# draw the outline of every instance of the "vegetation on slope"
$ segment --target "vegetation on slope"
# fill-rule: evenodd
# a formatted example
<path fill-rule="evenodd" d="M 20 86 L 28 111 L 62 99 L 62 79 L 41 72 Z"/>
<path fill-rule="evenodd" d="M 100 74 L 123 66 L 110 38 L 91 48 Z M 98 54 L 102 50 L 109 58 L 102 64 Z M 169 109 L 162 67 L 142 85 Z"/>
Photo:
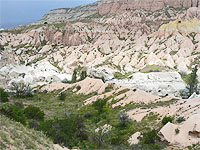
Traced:
<path fill-rule="evenodd" d="M 10 103 L 0 104 L 0 111 L 11 115 L 6 116 L 18 122 L 24 121 L 22 123 L 27 127 L 44 132 L 48 137 L 52 139 L 55 144 L 59 144 L 71 148 L 79 147 L 81 149 L 115 149 L 119 148 L 124 149 L 135 149 L 133 148 L 145 149 L 148 147 L 151 149 L 161 149 L 166 145 L 158 140 L 157 131 L 162 127 L 162 123 L 159 120 L 158 114 L 151 113 L 143 118 L 142 121 L 138 122 L 130 120 L 126 114 L 126 109 L 136 106 L 139 107 L 145 107 L 144 105 L 130 104 L 122 108 L 121 106 L 112 109 L 111 104 L 118 102 L 114 100 L 115 96 L 122 94 L 128 90 L 126 89 L 107 98 L 97 100 L 95 103 L 84 106 L 84 101 L 89 98 L 96 95 L 96 92 L 86 95 L 82 94 L 78 94 L 73 90 L 77 88 L 74 87 L 62 93 L 64 96 L 60 99 L 60 91 L 49 92 L 43 91 L 45 92 L 36 91 L 32 97 L 22 97 L 10 96 Z M 128 142 L 129 137 L 137 131 L 141 132 L 144 136 L 140 138 L 140 143 L 136 145 L 130 146 Z M 102 127 L 106 124 L 111 126 L 111 130 L 105 133 L 103 132 Z M 101 131 L 95 132 L 95 131 L 98 127 Z M 11 108 L 16 108 L 17 111 L 13 111 Z M 105 92 L 109 92 L 111 90 L 106 89 Z M 108 103 L 109 99 L 113 102 Z"/>
<path fill-rule="evenodd" d="M 29 129 L 25 127 L 21 124 L 17 122 L 13 121 L 9 119 L 3 115 L 1 115 L 0 118 L 0 149 L 19 149 L 23 150 L 27 149 L 42 150 L 49 150 L 54 149 L 53 146 L 53 142 L 41 132 L 33 130 L 34 129 Z"/>

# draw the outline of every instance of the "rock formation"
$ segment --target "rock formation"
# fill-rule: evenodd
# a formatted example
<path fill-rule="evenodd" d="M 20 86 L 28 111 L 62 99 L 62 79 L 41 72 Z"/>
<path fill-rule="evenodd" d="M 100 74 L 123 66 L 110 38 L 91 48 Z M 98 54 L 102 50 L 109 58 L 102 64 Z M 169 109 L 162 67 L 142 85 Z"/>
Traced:
<path fill-rule="evenodd" d="M 166 6 L 170 6 L 175 8 L 179 8 L 183 7 L 187 8 L 192 7 L 197 7 L 198 5 L 198 4 L 197 0 L 159 0 L 121 0 L 103 0 L 100 4 L 97 9 L 97 12 L 102 15 L 104 14 L 111 13 L 121 13 L 128 10 L 143 9 L 150 11 L 156 11 L 165 8 Z"/>
<path fill-rule="evenodd" d="M 198 138 L 200 135 L 200 115 L 198 114 L 194 114 L 196 115 L 193 115 L 181 125 L 176 125 L 171 123 L 167 123 L 160 131 L 161 136 L 163 140 L 165 140 L 170 143 L 181 147 L 182 146 L 186 147 L 196 143 L 200 142 L 200 139 Z"/>
<path fill-rule="evenodd" d="M 142 5 L 142 3 L 135 0 L 123 1 L 120 0 L 116 1 L 104 1 L 85 6 L 69 9 L 64 9 L 52 11 L 42 21 L 46 21 L 50 19 L 55 20 L 61 14 L 61 16 L 70 15 L 74 13 L 85 12 L 88 6 L 92 12 L 99 5 L 98 11 L 105 3 L 105 9 L 109 8 L 113 5 L 117 6 L 119 2 L 122 9 L 116 9 L 120 11 L 124 9 L 126 4 L 129 3 L 131 7 L 136 9 L 126 10 L 116 15 L 112 14 L 102 15 L 93 15 L 82 20 L 76 18 L 72 21 L 67 21 L 61 17 L 62 23 L 44 24 L 40 22 L 36 25 L 30 25 L 7 30 L 0 33 L 0 45 L 4 50 L 0 52 L 0 68 L 2 68 L 0 74 L 1 86 L 5 86 L 13 77 L 23 79 L 19 75 L 20 73 L 12 73 L 10 77 L 6 75 L 12 72 L 14 67 L 24 66 L 33 68 L 26 72 L 25 77 L 30 76 L 30 73 L 34 67 L 38 69 L 37 65 L 47 63 L 47 71 L 42 70 L 43 75 L 39 80 L 37 75 L 32 75 L 34 79 L 32 80 L 34 84 L 41 79 L 42 82 L 50 82 L 53 75 L 53 81 L 62 80 L 64 73 L 68 77 L 78 66 L 87 68 L 87 71 L 90 76 L 96 78 L 105 78 L 105 80 L 141 89 L 161 96 L 170 95 L 176 95 L 180 89 L 185 87 L 183 81 L 177 73 L 173 73 L 176 79 L 170 76 L 168 72 L 181 72 L 182 74 L 189 73 L 192 66 L 199 63 L 200 42 L 200 33 L 199 18 L 194 18 L 196 14 L 189 14 L 190 9 L 186 10 L 188 7 L 197 5 L 197 0 L 189 1 L 182 0 L 174 1 L 170 0 L 164 1 L 159 1 L 158 5 L 159 10 L 155 10 L 155 1 L 146 0 L 146 4 Z M 163 77 L 167 77 L 167 80 L 160 78 L 159 73 L 150 73 L 151 72 L 162 72 Z M 145 82 L 137 82 L 136 78 L 142 78 Z M 190 20 L 186 20 L 187 15 L 194 19 Z M 138 74 L 133 72 L 141 72 L 150 74 Z M 121 77 L 117 78 L 116 74 L 120 73 Z M 46 73 L 50 74 L 47 80 Z M 111 12 L 115 13 L 114 8 Z M 172 5 L 176 8 L 169 7 Z M 54 71 L 50 72 L 50 68 Z M 62 78 L 58 75 L 61 74 Z M 177 86 L 172 85 L 177 84 Z"/>

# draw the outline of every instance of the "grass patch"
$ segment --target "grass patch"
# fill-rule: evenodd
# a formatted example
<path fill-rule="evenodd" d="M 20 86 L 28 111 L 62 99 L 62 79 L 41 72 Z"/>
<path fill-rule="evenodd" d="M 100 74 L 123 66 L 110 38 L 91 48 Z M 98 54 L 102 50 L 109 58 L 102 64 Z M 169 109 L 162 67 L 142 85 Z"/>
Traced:
<path fill-rule="evenodd" d="M 147 66 L 140 70 L 140 72 L 144 73 L 157 72 L 162 72 L 163 70 L 167 70 L 167 68 L 165 67 L 160 66 L 156 65 L 147 65 Z"/>
<path fill-rule="evenodd" d="M 132 72 L 125 73 L 123 76 L 123 74 L 119 72 L 115 72 L 114 74 L 114 78 L 119 79 L 125 79 L 129 77 L 132 73 Z"/>
<path fill-rule="evenodd" d="M 0 120 L 0 144 L 1 148 L 6 149 L 11 149 L 9 148 L 16 149 L 53 149 L 53 142 L 47 137 L 42 133 L 25 127 L 21 124 L 13 121 L 9 119 L 3 115 L 1 115 Z"/>

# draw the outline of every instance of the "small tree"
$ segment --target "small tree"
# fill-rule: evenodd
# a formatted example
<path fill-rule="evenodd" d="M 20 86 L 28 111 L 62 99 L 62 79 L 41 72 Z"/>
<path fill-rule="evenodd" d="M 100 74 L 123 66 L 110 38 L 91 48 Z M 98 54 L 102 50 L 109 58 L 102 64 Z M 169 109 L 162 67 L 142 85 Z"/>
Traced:
<path fill-rule="evenodd" d="M 189 96 L 190 96 L 195 92 L 197 91 L 198 79 L 197 72 L 198 70 L 197 65 L 192 69 L 192 73 L 188 74 L 185 81 L 187 85 L 186 87 L 189 91 Z"/>
<path fill-rule="evenodd" d="M 101 78 L 104 83 L 107 81 L 105 79 L 103 75 L 102 78 Z"/>
<path fill-rule="evenodd" d="M 98 148 L 102 148 L 105 144 L 106 137 L 107 137 L 110 130 L 107 130 L 107 131 L 103 128 L 105 127 L 101 127 L 97 128 L 95 131 L 95 129 L 91 129 L 89 132 L 95 143 L 97 143 L 98 147 Z"/>
<path fill-rule="evenodd" d="M 118 114 L 118 118 L 120 122 L 121 127 L 126 127 L 127 124 L 130 120 L 128 116 L 125 112 L 121 112 Z"/>
<path fill-rule="evenodd" d="M 72 83 L 76 83 L 77 79 L 77 70 L 75 69 L 72 76 Z"/>
<path fill-rule="evenodd" d="M 12 82 L 10 86 L 10 90 L 14 92 L 14 94 L 18 97 L 24 97 L 28 96 L 29 97 L 33 96 L 34 93 L 33 93 L 32 89 L 29 84 L 26 84 L 22 81 L 18 82 Z"/>
<path fill-rule="evenodd" d="M 156 140 L 159 140 L 160 139 L 158 135 L 156 134 L 158 133 L 154 128 L 154 130 L 147 132 L 143 134 L 142 142 L 145 144 L 155 144 Z"/>
<path fill-rule="evenodd" d="M 66 97 L 66 94 L 63 92 L 61 92 L 59 96 L 59 100 L 60 100 L 64 101 Z"/>
<path fill-rule="evenodd" d="M 7 92 L 5 92 L 5 90 L 1 88 L 0 89 L 0 102 L 8 102 L 9 101 L 8 98 L 9 96 Z"/>
<path fill-rule="evenodd" d="M 169 122 L 171 122 L 172 124 L 173 118 L 171 117 L 167 117 L 165 116 L 162 120 L 162 124 L 164 125 L 168 123 Z"/>
<path fill-rule="evenodd" d="M 32 119 L 40 121 L 43 121 L 44 119 L 45 114 L 44 113 L 39 107 L 36 107 L 31 105 L 29 106 L 28 107 L 24 109 L 24 112 L 26 116 L 28 119 Z"/>

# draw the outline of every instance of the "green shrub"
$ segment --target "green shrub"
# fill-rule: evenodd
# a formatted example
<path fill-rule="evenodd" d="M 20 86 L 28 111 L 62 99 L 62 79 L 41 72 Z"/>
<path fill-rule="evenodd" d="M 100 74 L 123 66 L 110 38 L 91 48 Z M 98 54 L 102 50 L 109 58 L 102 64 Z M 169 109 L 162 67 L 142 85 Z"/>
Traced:
<path fill-rule="evenodd" d="M 47 135 L 53 139 L 54 143 L 62 144 L 63 145 L 67 147 L 71 148 L 75 146 L 78 146 L 80 142 L 86 140 L 87 138 L 86 131 L 85 133 L 84 127 L 85 129 L 83 120 L 78 116 L 74 115 L 70 115 L 68 118 L 64 119 L 47 120 L 41 123 L 39 127 L 38 126 L 38 130 L 44 131 Z"/>
<path fill-rule="evenodd" d="M 118 118 L 120 122 L 120 126 L 122 127 L 126 127 L 127 125 L 130 121 L 130 120 L 128 116 L 125 112 L 120 112 L 117 117 L 118 117 Z"/>
<path fill-rule="evenodd" d="M 103 82 L 104 84 L 106 81 L 103 75 L 101 79 Z"/>
<path fill-rule="evenodd" d="M 6 93 L 4 89 L 0 88 L 0 102 L 8 102 L 9 101 L 8 97 L 9 97 L 8 93 L 7 92 Z"/>
<path fill-rule="evenodd" d="M 118 79 L 124 79 L 124 75 L 123 75 L 119 72 L 115 72 L 114 75 L 115 78 Z"/>
<path fill-rule="evenodd" d="M 0 113 L 8 117 L 9 118 L 21 123 L 25 125 L 26 123 L 26 119 L 23 109 L 22 110 L 19 106 L 7 104 L 0 107 Z"/>
<path fill-rule="evenodd" d="M 188 99 L 190 97 L 190 93 L 188 89 L 183 89 L 179 91 L 181 98 L 186 99 Z"/>
<path fill-rule="evenodd" d="M 144 68 L 140 70 L 140 72 L 145 73 L 156 72 L 160 72 L 167 69 L 168 68 L 162 67 L 164 66 L 154 65 L 148 65 L 144 67 Z"/>
<path fill-rule="evenodd" d="M 66 97 L 66 94 L 63 92 L 61 92 L 59 96 L 59 100 L 60 100 L 64 101 Z"/>
<path fill-rule="evenodd" d="M 114 88 L 113 89 L 113 84 L 107 84 L 109 85 L 105 88 L 105 92 L 111 92 Z"/>
<path fill-rule="evenodd" d="M 43 46 L 47 45 L 47 41 L 46 40 L 42 40 L 44 41 L 41 41 L 41 46 Z"/>
<path fill-rule="evenodd" d="M 87 73 L 84 69 L 81 73 L 80 78 L 81 81 L 85 79 L 87 77 Z"/>
<path fill-rule="evenodd" d="M 180 130 L 178 128 L 176 129 L 175 130 L 176 134 L 179 134 Z"/>
<path fill-rule="evenodd" d="M 158 135 L 157 136 L 158 131 L 154 130 L 147 132 L 143 134 L 142 142 L 145 144 L 155 144 L 156 140 L 159 140 L 160 139 Z"/>
<path fill-rule="evenodd" d="M 106 105 L 107 101 L 106 99 L 99 99 L 95 102 L 94 102 L 93 106 L 98 112 L 100 115 L 102 113 L 105 105 Z"/>
<path fill-rule="evenodd" d="M 173 118 L 171 117 L 167 117 L 165 116 L 162 120 L 162 124 L 164 125 L 168 123 L 169 122 L 171 122 L 172 124 Z"/>
<path fill-rule="evenodd" d="M 180 123 L 186 120 L 185 119 L 184 117 L 179 117 L 177 120 L 178 123 Z"/>
<path fill-rule="evenodd" d="M 40 108 L 30 105 L 29 107 L 28 105 L 28 107 L 24 109 L 24 112 L 26 116 L 28 119 L 32 119 L 40 121 L 43 121 L 44 119 L 44 115 L 45 115 L 43 111 L 41 110 L 40 109 Z"/>
<path fill-rule="evenodd" d="M 3 45 L 0 45 L 0 51 L 4 51 L 5 49 Z"/>

